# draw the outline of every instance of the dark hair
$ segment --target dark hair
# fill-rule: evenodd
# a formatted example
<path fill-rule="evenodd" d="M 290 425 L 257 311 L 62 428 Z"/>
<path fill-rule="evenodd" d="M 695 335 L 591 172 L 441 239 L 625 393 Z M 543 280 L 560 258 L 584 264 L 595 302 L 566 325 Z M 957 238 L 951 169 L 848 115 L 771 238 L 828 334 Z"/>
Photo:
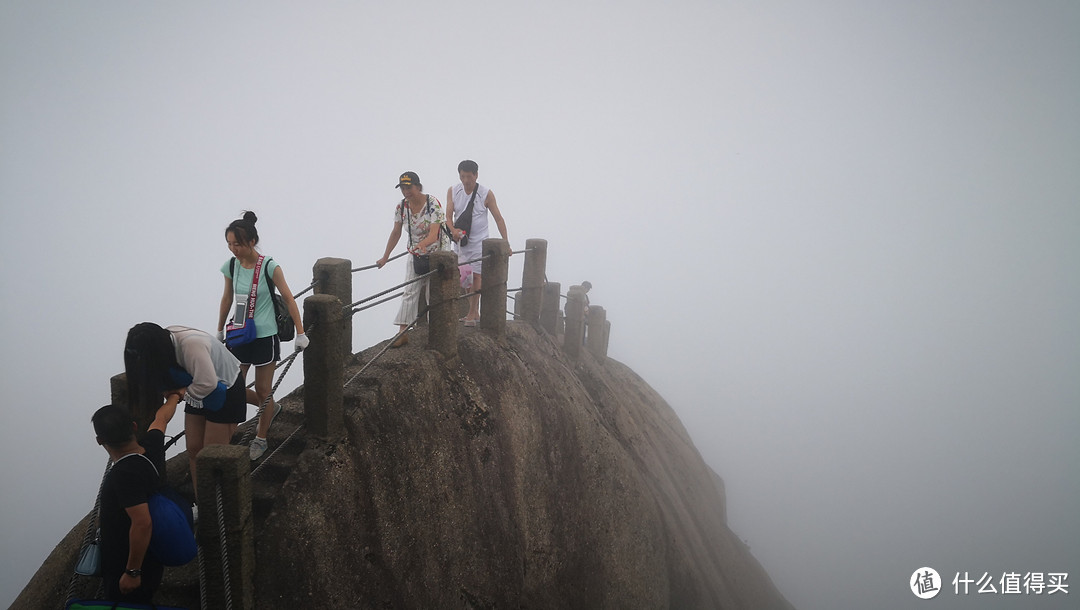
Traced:
<path fill-rule="evenodd" d="M 178 365 L 170 332 L 154 323 L 144 322 L 132 327 L 129 331 L 125 345 L 124 361 L 128 387 L 128 406 L 131 411 L 155 411 L 163 402 L 162 392 L 174 384 L 169 377 L 169 368 Z"/>
<path fill-rule="evenodd" d="M 135 421 L 128 410 L 120 406 L 110 404 L 102 407 L 95 412 L 91 419 L 96 435 L 101 442 L 107 445 L 119 446 L 134 439 L 134 430 L 133 425 Z"/>
<path fill-rule="evenodd" d="M 257 221 L 257 217 L 253 211 L 245 211 L 241 219 L 234 220 L 226 229 L 226 239 L 229 232 L 234 233 L 236 239 L 245 245 L 253 240 L 255 244 L 258 244 L 259 238 L 255 224 Z"/>
<path fill-rule="evenodd" d="M 459 163 L 458 168 L 458 173 L 463 172 L 478 173 L 478 165 L 475 161 L 469 160 L 464 160 Z"/>

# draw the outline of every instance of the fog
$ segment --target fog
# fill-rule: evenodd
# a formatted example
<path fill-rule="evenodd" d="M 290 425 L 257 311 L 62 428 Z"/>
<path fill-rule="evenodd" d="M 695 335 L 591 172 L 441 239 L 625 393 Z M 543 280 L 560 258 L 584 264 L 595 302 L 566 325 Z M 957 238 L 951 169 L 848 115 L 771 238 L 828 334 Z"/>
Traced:
<path fill-rule="evenodd" d="M 109 399 L 109 378 L 120 371 L 126 329 L 143 320 L 215 329 L 227 224 L 248 208 L 259 214 L 260 249 L 277 260 L 295 291 L 310 283 L 312 264 L 327 255 L 369 265 L 381 255 L 392 225 L 398 173 L 416 170 L 428 192 L 443 200 L 462 158 L 479 162 L 479 181 L 495 190 L 515 250 L 533 236 L 549 240 L 547 276 L 565 287 L 589 279 L 612 324 L 609 354 L 632 367 L 671 403 L 707 463 L 726 481 L 730 527 L 748 543 L 784 595 L 800 610 L 920 607 L 908 584 L 915 569 L 930 565 L 946 581 L 935 608 L 1076 608 L 1076 595 L 1004 595 L 996 583 L 1007 572 L 1065 573 L 1080 582 L 1080 160 L 1080 4 L 1066 1 L 830 2 L 367 3 L 53 2 L 9 0 L 0 4 L 0 338 L 0 413 L 0 601 L 13 600 L 61 537 L 91 508 L 107 456 L 93 441 L 89 415 Z M 393 303 L 354 317 L 355 350 L 392 336 Z M 354 277 L 357 299 L 402 281 L 401 261 Z M 953 594 L 953 576 L 993 576 L 999 594 Z M 303 381 L 296 365 L 282 389 Z"/>

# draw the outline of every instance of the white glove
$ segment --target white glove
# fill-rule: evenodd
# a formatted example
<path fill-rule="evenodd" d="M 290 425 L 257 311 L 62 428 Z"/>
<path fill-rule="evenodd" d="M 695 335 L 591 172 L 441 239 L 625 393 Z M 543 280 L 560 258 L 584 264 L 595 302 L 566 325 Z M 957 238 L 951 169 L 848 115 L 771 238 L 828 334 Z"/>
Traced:
<path fill-rule="evenodd" d="M 309 345 L 310 341 L 306 334 L 300 334 L 295 337 L 294 344 L 296 351 L 301 351 L 305 349 Z"/>
<path fill-rule="evenodd" d="M 223 329 L 221 329 L 217 331 L 216 337 L 219 342 L 224 343 L 225 341 L 225 333 Z"/>

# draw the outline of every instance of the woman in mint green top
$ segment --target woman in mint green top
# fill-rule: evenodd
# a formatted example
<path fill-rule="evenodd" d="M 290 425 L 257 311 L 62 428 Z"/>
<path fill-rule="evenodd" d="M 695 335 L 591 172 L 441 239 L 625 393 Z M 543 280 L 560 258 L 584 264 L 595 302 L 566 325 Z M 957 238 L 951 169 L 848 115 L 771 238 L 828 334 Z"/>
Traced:
<path fill-rule="evenodd" d="M 285 302 L 296 329 L 295 347 L 298 351 L 304 349 L 308 344 L 298 307 L 285 279 L 282 269 L 273 259 L 261 255 L 256 248 L 259 238 L 255 224 L 258 217 L 248 210 L 241 219 L 233 221 L 225 231 L 227 244 L 234 257 L 224 263 L 220 269 L 224 277 L 224 290 L 219 307 L 218 339 L 224 341 L 224 327 L 231 311 L 234 323 L 240 324 L 247 316 L 247 304 L 256 267 L 260 267 L 253 318 L 257 337 L 253 342 L 229 348 L 240 361 L 245 378 L 250 366 L 255 365 L 255 388 L 247 390 L 247 402 L 258 406 L 263 404 L 270 395 L 276 363 L 280 358 L 280 345 L 276 317 L 268 280 L 272 277 L 274 286 Z M 273 419 L 280 408 L 271 397 L 260 417 L 255 437 L 250 448 L 251 459 L 255 460 L 262 456 L 267 447 L 267 435 Z"/>

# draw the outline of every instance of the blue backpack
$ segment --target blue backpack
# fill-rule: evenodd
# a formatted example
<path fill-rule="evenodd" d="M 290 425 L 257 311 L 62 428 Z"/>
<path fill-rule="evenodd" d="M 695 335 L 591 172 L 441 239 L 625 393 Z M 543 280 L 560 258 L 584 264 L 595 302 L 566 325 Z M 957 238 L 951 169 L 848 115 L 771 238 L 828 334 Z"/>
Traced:
<path fill-rule="evenodd" d="M 148 504 L 152 522 L 152 532 L 148 550 L 165 566 L 181 566 L 187 564 L 197 556 L 198 549 L 194 534 L 194 521 L 190 503 L 171 487 L 166 485 L 149 497 Z M 158 471 L 152 460 L 140 453 L 146 460 Z"/>

